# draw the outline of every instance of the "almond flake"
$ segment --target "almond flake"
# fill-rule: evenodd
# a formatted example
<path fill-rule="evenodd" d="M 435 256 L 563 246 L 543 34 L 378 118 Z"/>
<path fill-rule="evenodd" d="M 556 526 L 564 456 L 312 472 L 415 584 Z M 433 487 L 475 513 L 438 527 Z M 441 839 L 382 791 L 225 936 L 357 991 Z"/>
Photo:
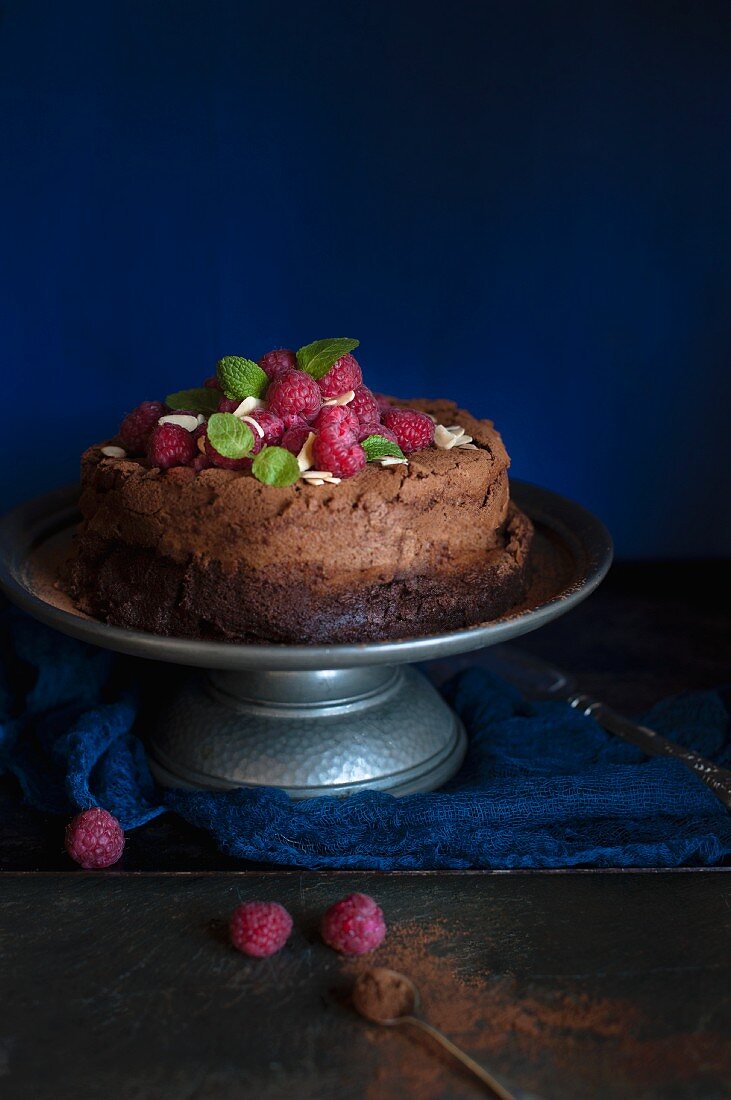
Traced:
<path fill-rule="evenodd" d="M 114 458 L 126 458 L 127 453 L 123 448 L 114 445 L 110 445 L 101 448 L 101 453 L 107 457 Z"/>
<path fill-rule="evenodd" d="M 256 409 L 263 408 L 265 403 L 256 397 L 251 396 L 244 399 L 233 412 L 233 415 L 240 418 L 244 418 Z"/>
<path fill-rule="evenodd" d="M 390 466 L 400 464 L 408 464 L 408 459 L 395 456 L 384 456 L 378 460 L 381 466 Z"/>
<path fill-rule="evenodd" d="M 341 406 L 349 404 L 353 399 L 356 392 L 351 390 L 337 397 L 323 401 L 323 406 Z"/>
<path fill-rule="evenodd" d="M 313 454 L 313 445 L 316 437 L 314 432 L 310 432 L 306 440 L 297 456 L 297 460 L 299 468 L 302 473 L 309 470 L 312 466 L 314 461 Z"/>
<path fill-rule="evenodd" d="M 206 454 L 205 441 L 206 436 L 200 435 L 197 440 L 197 446 L 201 454 Z"/>
<path fill-rule="evenodd" d="M 434 442 L 438 448 L 448 450 L 455 446 L 459 437 L 454 436 L 444 425 L 437 424 L 435 429 Z"/>
<path fill-rule="evenodd" d="M 324 479 L 320 478 L 309 478 L 305 479 L 308 484 L 319 486 L 325 484 Z"/>
<path fill-rule="evenodd" d="M 261 426 L 253 417 L 246 415 L 238 417 L 240 420 L 251 425 L 252 429 L 263 439 L 265 433 L 263 428 Z"/>
<path fill-rule="evenodd" d="M 190 432 L 195 431 L 198 426 L 198 420 L 196 415 L 188 414 L 168 414 L 159 418 L 158 423 L 161 425 L 167 423 L 174 424 L 179 426 Z"/>
<path fill-rule="evenodd" d="M 197 421 L 199 426 L 202 424 L 206 423 L 206 417 L 202 414 L 199 413 L 197 416 Z"/>
<path fill-rule="evenodd" d="M 479 449 L 474 443 L 470 442 L 465 442 L 458 445 L 461 449 L 470 449 L 477 450 Z"/>
<path fill-rule="evenodd" d="M 464 434 L 464 429 L 459 425 L 452 425 L 447 427 L 447 431 L 458 436 Z"/>

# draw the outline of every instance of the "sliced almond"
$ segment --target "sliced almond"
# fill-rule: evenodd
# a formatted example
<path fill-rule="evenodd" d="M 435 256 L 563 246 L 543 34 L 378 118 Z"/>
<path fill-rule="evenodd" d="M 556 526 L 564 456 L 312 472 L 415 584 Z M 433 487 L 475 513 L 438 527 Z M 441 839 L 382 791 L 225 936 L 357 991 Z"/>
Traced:
<path fill-rule="evenodd" d="M 310 432 L 301 449 L 297 456 L 297 460 L 299 468 L 302 473 L 309 470 L 312 466 L 314 461 L 313 454 L 313 447 L 316 436 L 314 432 Z"/>
<path fill-rule="evenodd" d="M 355 395 L 355 391 L 351 390 L 337 397 L 323 401 L 323 406 L 341 406 L 349 404 L 353 399 Z"/>
<path fill-rule="evenodd" d="M 470 449 L 477 450 L 479 449 L 474 443 L 470 442 L 466 442 L 464 443 L 460 443 L 459 446 L 460 449 Z"/>
<path fill-rule="evenodd" d="M 101 448 L 101 453 L 107 457 L 114 458 L 124 458 L 127 456 L 127 452 L 121 447 L 113 445 L 109 445 Z"/>
<path fill-rule="evenodd" d="M 197 422 L 199 427 L 202 424 L 206 423 L 206 417 L 202 414 L 199 413 L 197 416 Z"/>
<path fill-rule="evenodd" d="M 197 446 L 201 454 L 206 454 L 205 441 L 205 436 L 202 435 L 197 438 Z"/>
<path fill-rule="evenodd" d="M 240 420 L 249 424 L 252 428 L 259 436 L 261 438 L 263 438 L 265 433 L 262 427 L 253 417 L 246 415 L 238 417 Z"/>
<path fill-rule="evenodd" d="M 320 478 L 307 478 L 303 479 L 309 484 L 314 485 L 321 485 L 325 484 L 324 479 Z"/>
<path fill-rule="evenodd" d="M 381 466 L 390 466 L 400 464 L 408 464 L 408 459 L 395 456 L 384 456 L 378 460 Z"/>
<path fill-rule="evenodd" d="M 448 450 L 455 446 L 457 442 L 457 437 L 450 432 L 444 425 L 437 424 L 435 429 L 434 442 L 438 448 Z"/>
<path fill-rule="evenodd" d="M 244 399 L 233 412 L 234 416 L 241 418 L 245 417 L 257 409 L 263 408 L 265 403 L 256 397 L 251 396 Z"/>
<path fill-rule="evenodd" d="M 175 424 L 182 427 L 189 432 L 193 432 L 198 426 L 198 419 L 195 415 L 181 413 L 183 414 L 169 414 L 159 417 L 158 424 L 164 424 L 166 423 Z"/>

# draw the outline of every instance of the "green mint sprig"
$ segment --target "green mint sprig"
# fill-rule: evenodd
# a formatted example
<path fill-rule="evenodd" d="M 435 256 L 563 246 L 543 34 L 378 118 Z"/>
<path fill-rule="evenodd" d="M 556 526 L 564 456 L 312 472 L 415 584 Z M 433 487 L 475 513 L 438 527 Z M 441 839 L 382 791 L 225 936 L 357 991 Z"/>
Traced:
<path fill-rule="evenodd" d="M 219 391 L 211 388 L 195 388 L 176 392 L 167 396 L 166 403 L 172 410 L 189 410 L 197 414 L 199 413 L 207 417 L 216 412 L 220 396 Z"/>
<path fill-rule="evenodd" d="M 285 487 L 294 484 L 300 477 L 300 471 L 296 456 L 284 448 L 275 446 L 266 446 L 254 458 L 251 472 L 261 483 L 278 487 Z"/>
<path fill-rule="evenodd" d="M 329 338 L 316 341 L 300 348 L 296 354 L 298 366 L 316 380 L 322 378 L 338 359 L 359 346 L 359 340 L 347 338 Z"/>
<path fill-rule="evenodd" d="M 207 430 L 208 440 L 216 451 L 225 458 L 238 459 L 245 457 L 249 454 L 254 444 L 253 434 L 249 426 L 231 413 L 214 413 L 208 421 Z"/>
<path fill-rule="evenodd" d="M 225 396 L 231 399 L 238 399 L 242 400 L 248 397 L 261 398 L 265 392 L 269 383 L 269 379 L 265 372 L 254 361 L 238 356 L 226 356 L 218 361 L 216 371 L 218 382 Z"/>
<path fill-rule="evenodd" d="M 392 457 L 405 459 L 405 455 L 399 446 L 377 433 L 366 438 L 361 444 L 366 453 L 367 461 L 375 461 L 385 457 Z"/>

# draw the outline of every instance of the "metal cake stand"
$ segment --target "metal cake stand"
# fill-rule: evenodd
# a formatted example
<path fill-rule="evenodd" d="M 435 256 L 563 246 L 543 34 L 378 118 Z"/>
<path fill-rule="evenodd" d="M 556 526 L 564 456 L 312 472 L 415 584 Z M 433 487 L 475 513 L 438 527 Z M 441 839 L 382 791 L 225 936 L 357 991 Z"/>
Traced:
<path fill-rule="evenodd" d="M 67 552 L 77 515 L 78 486 L 70 486 L 26 503 L 0 520 L 0 584 L 10 599 L 39 620 L 78 639 L 126 654 L 208 671 L 187 674 L 179 693 L 171 699 L 149 737 L 149 758 L 155 777 L 164 785 L 219 789 L 241 786 L 278 786 L 297 799 L 377 788 L 399 795 L 438 788 L 459 769 L 467 746 L 461 722 L 423 675 L 409 665 L 501 643 L 538 628 L 572 609 L 598 586 L 612 562 L 612 541 L 604 525 L 584 508 L 552 492 L 520 481 L 511 481 L 511 495 L 537 526 L 533 588 L 524 604 L 497 620 L 441 634 L 377 643 L 337 645 L 247 645 L 164 637 L 108 625 L 80 614 L 54 583 L 59 562 Z"/>

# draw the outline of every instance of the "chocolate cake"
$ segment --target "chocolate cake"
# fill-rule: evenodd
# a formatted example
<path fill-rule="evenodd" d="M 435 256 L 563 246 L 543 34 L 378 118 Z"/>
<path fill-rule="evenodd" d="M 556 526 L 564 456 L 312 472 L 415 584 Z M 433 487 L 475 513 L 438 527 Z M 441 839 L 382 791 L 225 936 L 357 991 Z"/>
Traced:
<path fill-rule="evenodd" d="M 82 458 L 81 520 L 63 582 L 82 611 L 116 625 L 162 634 L 246 642 L 313 643 L 379 641 L 459 628 L 499 616 L 522 599 L 526 587 L 532 534 L 531 521 L 509 500 L 508 455 L 491 421 L 477 419 L 448 401 L 377 401 L 352 373 L 338 384 L 346 391 L 326 398 L 328 380 L 352 354 L 333 361 L 318 383 L 327 404 L 313 417 L 294 423 L 275 401 L 216 392 L 219 421 L 210 416 L 211 396 L 172 395 L 147 434 L 146 456 L 130 454 L 144 418 L 141 414 L 110 443 L 91 447 Z M 256 442 L 237 458 L 215 450 L 234 450 L 220 432 L 239 429 L 224 418 L 249 422 Z M 286 379 L 291 388 L 301 384 L 301 367 L 290 365 L 262 387 Z M 278 445 L 267 443 L 270 415 L 283 421 Z M 349 404 L 371 416 L 365 423 L 348 410 Z M 185 464 L 165 464 L 173 452 L 185 457 Z M 169 406 L 186 401 L 189 411 L 171 413 Z M 208 419 L 194 410 L 197 402 L 208 405 Z"/>

